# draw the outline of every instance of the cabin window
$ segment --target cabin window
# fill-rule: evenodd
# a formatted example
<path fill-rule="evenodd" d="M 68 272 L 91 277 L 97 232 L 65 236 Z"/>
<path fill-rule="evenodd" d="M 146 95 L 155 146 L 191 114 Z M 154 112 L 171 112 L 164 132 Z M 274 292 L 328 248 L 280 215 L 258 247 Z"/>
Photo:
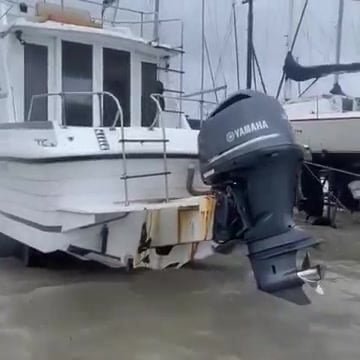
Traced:
<path fill-rule="evenodd" d="M 353 111 L 353 99 L 343 98 L 342 99 L 342 111 L 344 112 Z"/>
<path fill-rule="evenodd" d="M 92 80 L 92 74 L 93 50 L 91 45 L 62 41 L 62 88 L 64 92 L 91 92 L 93 87 Z M 63 121 L 66 125 L 75 126 L 92 126 L 93 120 L 93 116 L 92 95 L 65 95 L 64 100 L 64 108 Z"/>
<path fill-rule="evenodd" d="M 105 48 L 103 50 L 103 90 L 112 93 L 119 101 L 123 111 L 124 119 L 124 126 L 130 126 L 130 53 L 128 52 L 113 49 Z M 108 96 L 104 96 L 104 105 L 103 126 L 112 126 L 118 111 L 117 107 L 113 99 Z"/>
<path fill-rule="evenodd" d="M 31 101 L 34 95 L 45 94 L 48 92 L 48 48 L 45 46 L 26 43 L 24 46 L 24 113 L 25 119 L 27 119 Z M 48 101 L 47 96 L 43 98 L 34 99 L 30 121 L 48 121 Z"/>
<path fill-rule="evenodd" d="M 142 62 L 142 98 L 141 96 L 142 121 L 141 122 L 142 126 L 150 126 L 153 122 L 155 118 L 157 110 L 156 105 L 152 99 L 150 98 L 151 94 L 159 93 L 159 85 L 157 81 L 157 65 L 153 63 Z"/>

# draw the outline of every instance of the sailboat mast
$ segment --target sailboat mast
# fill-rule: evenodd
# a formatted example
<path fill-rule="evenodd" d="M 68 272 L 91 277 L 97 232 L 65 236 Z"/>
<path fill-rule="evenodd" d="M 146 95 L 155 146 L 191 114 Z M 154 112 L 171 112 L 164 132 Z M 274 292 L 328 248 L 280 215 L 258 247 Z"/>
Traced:
<path fill-rule="evenodd" d="M 289 20 L 288 27 L 288 31 L 286 39 L 286 47 L 287 53 L 291 52 L 292 43 L 293 39 L 294 16 L 294 0 L 290 0 L 289 3 L 289 15 L 288 13 Z M 285 100 L 293 98 L 292 97 L 292 85 L 291 81 L 288 77 L 285 81 L 284 92 L 284 98 Z"/>
<path fill-rule="evenodd" d="M 233 0 L 232 6 L 233 10 L 233 16 L 234 34 L 235 48 L 236 64 L 237 84 L 237 89 L 240 90 L 240 74 L 239 55 L 238 36 L 237 30 L 237 26 L 236 7 L 236 0 Z"/>
<path fill-rule="evenodd" d="M 247 0 L 248 6 L 249 6 L 248 11 L 248 28 L 247 49 L 247 72 L 246 87 L 247 89 L 251 89 L 252 85 L 252 75 L 253 53 L 253 0 Z"/>
<path fill-rule="evenodd" d="M 205 71 L 205 0 L 202 0 L 202 10 L 201 8 L 202 14 L 202 24 L 201 22 L 202 27 L 201 48 L 202 46 L 201 57 L 201 90 L 200 111 L 200 120 L 203 121 L 204 117 L 204 101 Z"/>
<path fill-rule="evenodd" d="M 154 13 L 154 22 L 153 37 L 154 41 L 159 42 L 159 20 L 160 4 L 160 0 L 155 0 Z"/>
<path fill-rule="evenodd" d="M 344 16 L 344 0 L 339 0 L 338 17 L 337 25 L 336 32 L 337 30 L 336 39 L 336 49 L 335 60 L 336 64 L 339 64 L 340 62 L 341 53 L 342 37 L 343 18 Z M 339 82 L 339 75 L 338 73 L 334 75 L 334 84 L 338 84 Z"/>

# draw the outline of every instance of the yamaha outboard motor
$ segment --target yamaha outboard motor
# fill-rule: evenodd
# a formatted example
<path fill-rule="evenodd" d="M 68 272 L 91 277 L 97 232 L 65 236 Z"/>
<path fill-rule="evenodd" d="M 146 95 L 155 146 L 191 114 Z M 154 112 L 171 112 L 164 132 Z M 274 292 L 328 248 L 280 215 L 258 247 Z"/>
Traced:
<path fill-rule="evenodd" d="M 296 200 L 297 180 L 303 157 L 303 150 L 295 142 L 290 124 L 282 107 L 275 99 L 264 94 L 251 91 L 242 91 L 229 98 L 216 109 L 203 124 L 198 139 L 201 173 L 204 182 L 212 187 L 217 199 L 214 226 L 214 238 L 217 243 L 217 250 L 224 253 L 232 251 L 233 247 L 242 242 L 246 243 L 249 257 L 258 287 L 265 292 L 273 293 L 297 303 L 308 303 L 308 299 L 302 291 L 302 285 L 306 282 L 317 285 L 322 276 L 320 266 L 311 267 L 307 250 L 316 245 L 317 241 L 303 231 L 295 227 L 293 219 L 293 208 Z"/>

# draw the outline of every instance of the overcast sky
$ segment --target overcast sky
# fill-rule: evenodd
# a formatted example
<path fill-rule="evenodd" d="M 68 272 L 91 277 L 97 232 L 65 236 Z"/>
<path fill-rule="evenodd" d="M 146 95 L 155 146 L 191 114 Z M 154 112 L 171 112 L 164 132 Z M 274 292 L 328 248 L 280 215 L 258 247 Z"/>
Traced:
<path fill-rule="evenodd" d="M 268 87 L 274 92 L 281 74 L 281 69 L 285 53 L 285 44 L 289 21 L 288 0 L 254 0 L 255 8 L 255 17 L 254 21 L 255 31 L 254 42 Z M 294 53 L 303 65 L 334 62 L 335 54 L 335 29 L 337 20 L 338 0 L 310 0 L 309 5 Z M 186 68 L 187 72 L 186 83 L 187 89 L 196 89 L 200 87 L 201 29 L 201 0 L 161 0 L 161 18 L 178 17 L 185 21 L 185 34 Z M 232 30 L 230 38 L 226 36 L 228 34 L 232 0 L 205 0 L 206 6 L 206 33 L 213 65 L 216 69 L 219 58 L 223 53 L 225 78 L 230 88 L 234 90 L 235 70 L 234 39 Z M 359 23 L 360 19 L 360 1 L 345 0 L 345 7 L 342 52 L 342 62 L 360 61 Z M 245 85 L 246 31 L 247 5 L 243 5 L 241 0 L 237 0 L 237 5 L 240 64 L 240 71 L 242 75 L 241 85 Z M 173 26 L 165 25 L 161 29 L 162 41 L 177 43 L 178 33 Z M 348 75 L 341 80 L 345 91 L 360 93 L 357 88 L 358 76 Z M 121 0 L 121 4 L 139 8 L 145 8 L 152 10 L 154 0 Z M 295 0 L 294 23 L 295 27 L 305 0 Z M 322 90 L 326 91 L 328 84 L 321 82 L 314 91 Z M 222 74 L 218 72 L 217 81 L 220 86 L 224 78 Z"/>
<path fill-rule="evenodd" d="M 254 43 L 267 85 L 271 93 L 275 92 L 281 73 L 281 69 L 286 51 L 285 45 L 289 19 L 288 0 L 255 0 L 255 15 L 254 24 L 255 28 Z M 338 10 L 338 0 L 310 0 L 308 9 L 294 53 L 302 64 L 316 64 L 334 62 L 336 32 L 335 32 Z M 225 77 L 230 89 L 234 89 L 235 83 L 235 61 L 233 32 L 228 40 L 224 42 L 229 26 L 232 0 L 206 0 L 206 34 L 214 67 L 223 53 L 225 58 L 224 67 Z M 185 48 L 187 52 L 186 67 L 188 75 L 185 85 L 189 88 L 196 88 L 200 82 L 199 75 L 201 21 L 201 0 L 162 0 L 162 14 L 166 17 L 181 16 L 185 21 Z M 345 62 L 360 61 L 360 31 L 359 27 L 360 3 L 352 0 L 345 0 L 345 8 L 342 53 L 341 60 Z M 246 23 L 247 6 L 238 1 L 237 9 L 238 19 L 238 31 L 240 51 L 240 59 L 241 85 L 245 86 L 246 35 L 247 21 Z M 358 87 L 359 76 L 346 75 L 341 82 L 345 91 L 360 95 Z M 294 27 L 300 15 L 304 0 L 295 0 L 296 7 L 294 13 Z M 332 78 L 321 82 L 313 91 L 327 91 L 331 86 Z M 224 80 L 219 75 L 217 79 L 219 84 Z"/>
<path fill-rule="evenodd" d="M 286 51 L 285 43 L 288 30 L 289 19 L 288 0 L 254 0 L 254 10 L 255 14 L 254 25 L 255 29 L 254 42 L 256 50 L 269 93 L 275 93 L 281 74 L 282 66 Z M 306 65 L 334 62 L 335 50 L 336 26 L 339 0 L 310 0 L 308 8 L 294 52 L 300 63 Z M 232 0 L 205 0 L 206 6 L 206 36 L 209 46 L 211 61 L 216 72 L 216 85 L 228 84 L 229 92 L 236 90 L 236 72 L 234 46 L 234 35 L 231 17 Z M 160 18 L 180 18 L 184 20 L 185 26 L 185 86 L 186 92 L 195 91 L 200 88 L 201 32 L 201 0 L 161 0 Z M 345 0 L 345 10 L 341 61 L 346 62 L 360 61 L 360 1 L 350 0 Z M 236 1 L 239 44 L 241 86 L 245 86 L 245 77 L 247 13 L 247 5 L 242 4 L 241 0 Z M 161 24 L 161 41 L 179 45 L 179 27 L 173 24 Z M 360 95 L 359 85 L 360 75 L 347 75 L 342 77 L 341 82 L 344 91 L 352 95 Z M 136 9 L 153 10 L 154 0 L 120 0 L 120 6 L 129 7 Z M 320 81 L 309 94 L 318 94 L 330 91 L 333 79 L 330 77 Z M 294 23 L 295 27 L 305 0 L 295 0 Z M 206 78 L 206 87 L 211 87 L 210 77 L 207 69 Z M 217 66 L 222 57 L 222 66 Z M 303 83 L 302 88 L 307 86 Z"/>

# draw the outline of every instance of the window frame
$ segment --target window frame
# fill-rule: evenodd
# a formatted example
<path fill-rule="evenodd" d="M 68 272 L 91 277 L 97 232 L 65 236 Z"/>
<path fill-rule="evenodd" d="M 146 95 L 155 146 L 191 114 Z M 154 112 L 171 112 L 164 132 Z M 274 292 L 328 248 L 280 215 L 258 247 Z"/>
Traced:
<path fill-rule="evenodd" d="M 92 92 L 99 91 L 103 91 L 103 70 L 99 71 L 103 66 L 103 49 L 108 48 L 130 53 L 130 127 L 141 127 L 142 112 L 141 103 L 142 84 L 141 81 L 141 66 L 142 62 L 148 62 L 157 65 L 161 62 L 160 57 L 154 54 L 149 54 L 138 50 L 122 39 L 110 39 L 94 40 L 87 34 L 75 36 L 65 33 L 58 34 L 55 36 L 36 36 L 30 33 L 26 34 L 24 31 L 23 37 L 24 41 L 37 45 L 48 46 L 48 92 L 53 93 L 58 93 L 62 91 L 62 41 L 67 41 L 92 46 L 93 50 L 92 75 Z M 17 81 L 18 77 L 23 78 L 24 74 L 23 57 L 19 72 L 11 75 L 11 79 L 15 79 L 17 84 L 13 89 L 16 114 L 21 117 L 17 120 L 22 122 L 22 114 L 24 114 L 24 81 Z M 60 96 L 52 96 L 48 98 L 48 120 L 61 124 L 62 120 L 62 106 Z M 93 117 L 92 122 L 94 127 L 100 127 L 99 105 L 98 101 L 94 95 L 93 102 Z M 16 49 L 21 55 L 22 47 L 16 39 L 13 43 Z"/>
<path fill-rule="evenodd" d="M 47 89 L 48 93 L 56 91 L 56 85 L 55 74 L 56 70 L 55 51 L 55 39 L 46 37 L 39 38 L 24 34 L 23 39 L 27 44 L 43 46 L 47 47 L 47 53 L 48 57 L 47 62 Z M 23 96 L 18 97 L 18 101 L 15 100 L 18 109 L 17 116 L 23 117 L 23 121 L 27 121 L 27 114 L 25 114 L 25 69 L 24 58 L 25 60 L 24 47 L 19 44 L 22 50 L 22 54 L 21 61 L 22 65 L 19 69 L 19 75 L 23 81 L 20 81 L 18 92 Z M 48 121 L 56 120 L 55 107 L 55 99 L 52 99 L 52 97 L 48 97 L 47 116 Z M 34 107 L 35 105 L 36 99 L 34 102 Z"/>
<path fill-rule="evenodd" d="M 59 68 L 60 76 L 60 90 L 58 91 L 62 92 L 63 90 L 63 54 L 63 42 L 66 42 L 76 44 L 80 44 L 86 46 L 91 47 L 91 52 L 92 56 L 91 61 L 91 90 L 88 91 L 94 92 L 94 68 L 95 70 L 94 61 L 95 56 L 94 51 L 94 45 L 91 43 L 86 42 L 74 41 L 74 39 L 69 40 L 62 38 L 60 40 L 60 57 L 59 62 L 60 64 Z M 95 110 L 94 106 L 97 101 L 94 101 L 94 96 L 92 96 L 92 104 L 91 111 L 92 109 L 91 120 L 91 125 L 88 127 L 94 127 L 95 117 Z M 63 112 L 65 107 L 63 106 L 62 105 L 62 100 L 60 97 L 60 106 L 61 106 L 59 123 L 62 124 L 62 120 L 64 115 Z M 68 126 L 72 126 L 71 124 Z"/>

